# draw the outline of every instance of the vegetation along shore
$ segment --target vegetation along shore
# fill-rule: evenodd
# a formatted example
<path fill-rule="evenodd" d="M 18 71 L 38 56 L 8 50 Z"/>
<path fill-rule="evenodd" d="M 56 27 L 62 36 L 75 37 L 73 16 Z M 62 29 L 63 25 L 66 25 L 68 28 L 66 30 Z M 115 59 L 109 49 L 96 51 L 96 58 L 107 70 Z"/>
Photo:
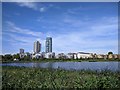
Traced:
<path fill-rule="evenodd" d="M 2 88 L 120 88 L 120 72 L 116 72 L 104 71 L 100 72 L 94 71 L 83 71 L 85 70 L 79 71 L 68 71 L 64 70 L 50 69 L 30 68 L 21 67 L 3 66 L 2 75 Z"/>

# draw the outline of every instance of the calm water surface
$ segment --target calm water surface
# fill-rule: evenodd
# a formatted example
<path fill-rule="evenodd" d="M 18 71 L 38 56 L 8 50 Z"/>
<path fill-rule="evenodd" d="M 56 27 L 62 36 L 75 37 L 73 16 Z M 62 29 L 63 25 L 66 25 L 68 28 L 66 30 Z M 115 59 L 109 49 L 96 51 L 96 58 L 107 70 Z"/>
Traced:
<path fill-rule="evenodd" d="M 17 66 L 22 67 L 22 66 L 26 67 L 30 67 L 45 68 L 59 69 L 72 70 L 88 70 L 101 71 L 105 70 L 116 71 L 120 71 L 119 64 L 120 66 L 120 62 L 43 62 L 37 63 L 31 62 L 33 63 L 6 63 L 0 64 L 0 66 Z"/>

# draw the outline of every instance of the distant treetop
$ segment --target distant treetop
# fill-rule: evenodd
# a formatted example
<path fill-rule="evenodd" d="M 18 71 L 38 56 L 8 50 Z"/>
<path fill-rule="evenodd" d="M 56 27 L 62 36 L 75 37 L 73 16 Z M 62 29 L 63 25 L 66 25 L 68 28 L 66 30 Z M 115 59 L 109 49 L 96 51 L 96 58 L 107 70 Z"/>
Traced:
<path fill-rule="evenodd" d="M 113 54 L 113 52 L 108 52 L 108 56 L 110 54 Z"/>

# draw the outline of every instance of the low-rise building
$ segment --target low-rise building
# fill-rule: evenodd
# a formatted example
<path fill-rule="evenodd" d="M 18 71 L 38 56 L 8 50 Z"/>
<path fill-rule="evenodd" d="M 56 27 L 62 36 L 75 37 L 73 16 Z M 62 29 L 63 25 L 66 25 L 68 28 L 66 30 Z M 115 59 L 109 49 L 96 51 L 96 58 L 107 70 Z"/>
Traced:
<path fill-rule="evenodd" d="M 107 53 L 105 56 L 104 54 L 104 59 L 107 59 L 108 57 Z"/>
<path fill-rule="evenodd" d="M 42 58 L 45 58 L 45 54 L 47 53 L 43 52 L 40 54 L 42 54 Z"/>
<path fill-rule="evenodd" d="M 67 58 L 65 57 L 67 56 L 63 53 L 59 53 L 59 54 L 55 56 L 55 58 L 60 59 L 62 58 L 63 59 Z"/>
<path fill-rule="evenodd" d="M 98 54 L 97 57 L 99 59 L 104 59 L 104 55 L 102 54 Z"/>
<path fill-rule="evenodd" d="M 73 59 L 74 57 L 74 53 L 68 53 L 66 56 L 67 59 Z"/>
<path fill-rule="evenodd" d="M 50 53 L 45 53 L 45 58 L 55 58 L 55 53 L 53 52 L 48 52 Z"/>
<path fill-rule="evenodd" d="M 32 56 L 32 60 L 34 58 L 39 59 L 43 56 L 42 55 L 41 53 L 36 53 L 38 54 L 33 54 Z"/>
<path fill-rule="evenodd" d="M 74 53 L 74 59 L 79 59 L 77 57 L 77 53 Z"/>
<path fill-rule="evenodd" d="M 25 54 L 23 53 L 24 54 L 19 54 L 20 58 L 24 58 Z"/>
<path fill-rule="evenodd" d="M 108 59 L 113 59 L 114 58 L 113 54 L 108 54 Z"/>
<path fill-rule="evenodd" d="M 76 58 L 76 54 L 74 54 L 75 58 L 79 59 L 84 58 L 93 58 L 93 54 L 91 53 L 79 52 L 78 51 L 77 56 Z"/>
<path fill-rule="evenodd" d="M 25 55 L 26 56 L 30 58 L 31 59 L 32 58 L 32 54 L 28 52 L 26 52 Z"/>
<path fill-rule="evenodd" d="M 118 59 L 118 54 L 113 54 L 114 59 Z"/>
<path fill-rule="evenodd" d="M 118 54 L 118 59 L 120 59 L 120 54 Z"/>

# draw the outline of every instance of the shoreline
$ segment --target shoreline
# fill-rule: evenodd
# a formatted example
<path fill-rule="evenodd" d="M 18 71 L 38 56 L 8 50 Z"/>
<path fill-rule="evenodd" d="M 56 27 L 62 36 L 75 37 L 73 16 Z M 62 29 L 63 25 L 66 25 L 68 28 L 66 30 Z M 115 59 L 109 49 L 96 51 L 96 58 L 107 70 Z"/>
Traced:
<path fill-rule="evenodd" d="M 1 61 L 0 63 L 28 63 L 33 62 L 37 63 L 44 62 L 120 62 L 119 58 L 118 60 L 110 60 L 106 59 L 108 60 L 98 59 L 96 59 L 92 60 L 94 59 L 84 60 L 76 60 L 70 59 L 72 60 L 68 59 L 64 60 L 66 59 L 59 60 L 61 59 L 57 60 L 55 59 L 51 60 L 53 59 L 45 59 L 47 60 L 41 59 L 43 60 L 27 60 L 13 61 L 5 60 L 7 61 Z"/>

